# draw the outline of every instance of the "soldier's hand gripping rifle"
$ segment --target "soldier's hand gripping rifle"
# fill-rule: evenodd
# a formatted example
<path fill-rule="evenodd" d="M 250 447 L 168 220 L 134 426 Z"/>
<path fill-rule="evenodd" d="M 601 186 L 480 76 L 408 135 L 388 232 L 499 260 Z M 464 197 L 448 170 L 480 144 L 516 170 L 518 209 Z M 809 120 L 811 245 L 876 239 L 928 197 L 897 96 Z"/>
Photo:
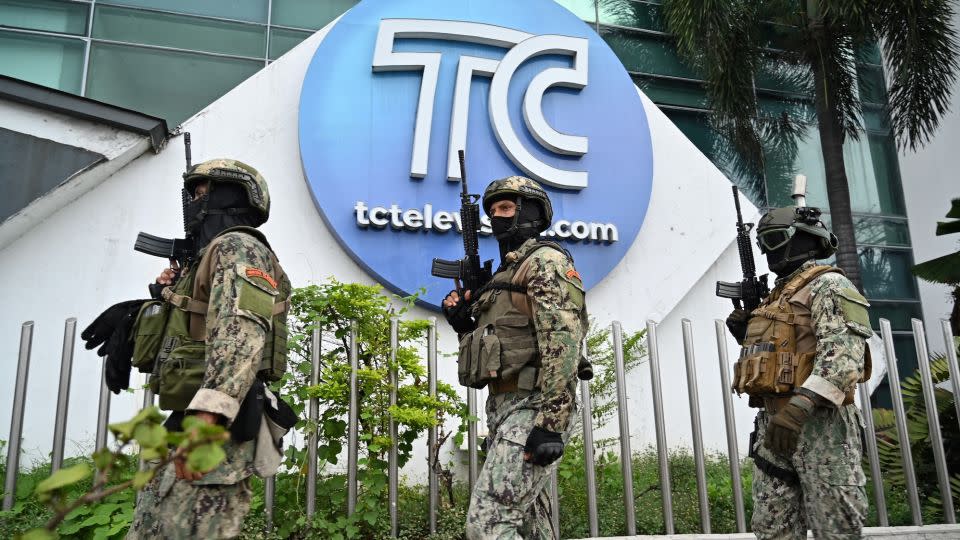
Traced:
<path fill-rule="evenodd" d="M 196 251 L 195 242 L 187 228 L 187 218 L 186 214 L 187 208 L 191 201 L 191 194 L 183 187 L 181 193 L 185 238 L 168 239 L 141 232 L 138 235 L 134 246 L 134 250 L 150 255 L 164 258 L 169 260 L 172 265 L 175 261 L 180 269 L 190 266 L 196 257 Z M 190 133 L 184 133 L 184 139 L 186 166 L 187 172 L 191 167 Z M 150 294 L 157 299 L 164 285 L 155 283 L 149 286 Z"/>
<path fill-rule="evenodd" d="M 437 277 L 454 279 L 458 291 L 462 296 L 464 290 L 476 291 L 490 280 L 492 273 L 492 260 L 487 260 L 481 265 L 479 253 L 478 233 L 480 226 L 479 206 L 477 202 L 480 196 L 468 193 L 464 153 L 462 149 L 458 153 L 461 172 L 461 208 L 460 212 L 465 258 L 458 260 L 447 260 L 434 258 L 432 262 L 431 274 Z"/>
<path fill-rule="evenodd" d="M 738 194 L 738 187 L 732 187 L 737 217 L 737 245 L 744 279 L 737 283 L 732 283 L 720 281 L 716 281 L 716 296 L 732 299 L 734 305 L 736 309 L 744 308 L 749 312 L 758 307 L 762 299 L 768 295 L 767 274 L 756 277 L 756 268 L 752 248 L 750 244 L 750 231 L 753 227 L 753 223 L 744 223 L 742 217 Z"/>

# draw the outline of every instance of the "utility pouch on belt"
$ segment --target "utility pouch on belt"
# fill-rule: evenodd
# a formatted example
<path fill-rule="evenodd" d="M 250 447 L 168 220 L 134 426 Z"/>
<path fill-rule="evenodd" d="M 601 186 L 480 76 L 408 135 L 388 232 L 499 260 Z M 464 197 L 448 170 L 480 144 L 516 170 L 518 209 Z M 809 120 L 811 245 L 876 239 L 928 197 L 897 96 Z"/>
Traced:
<path fill-rule="evenodd" d="M 185 410 L 197 392 L 201 388 L 206 370 L 205 347 L 204 342 L 188 342 L 177 347 L 157 366 L 159 407 L 164 410 Z"/>
<path fill-rule="evenodd" d="M 151 373 L 154 367 L 154 363 L 160 351 L 162 339 L 169 312 L 168 303 L 161 301 L 149 301 L 142 305 L 134 323 L 135 330 L 133 335 L 134 345 L 131 364 L 143 373 Z"/>
<path fill-rule="evenodd" d="M 493 323 L 478 328 L 472 332 L 464 335 L 460 341 L 458 364 L 458 379 L 462 385 L 475 388 L 484 388 L 490 380 L 499 379 L 505 380 L 521 375 L 521 370 L 537 358 L 537 348 L 535 335 L 528 317 L 521 315 L 506 315 L 498 318 Z M 524 385 L 534 387 L 537 381 L 532 381 Z"/>

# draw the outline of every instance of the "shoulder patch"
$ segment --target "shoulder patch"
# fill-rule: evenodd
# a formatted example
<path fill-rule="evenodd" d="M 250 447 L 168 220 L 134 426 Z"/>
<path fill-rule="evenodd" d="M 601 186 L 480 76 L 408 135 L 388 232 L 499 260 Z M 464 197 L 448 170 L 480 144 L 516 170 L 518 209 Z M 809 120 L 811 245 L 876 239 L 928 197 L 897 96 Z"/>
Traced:
<path fill-rule="evenodd" d="M 582 282 L 582 279 L 579 273 L 573 267 L 566 272 L 566 276 L 569 278 L 574 278 Z"/>
<path fill-rule="evenodd" d="M 245 274 L 247 278 L 259 278 L 265 280 L 272 288 L 276 289 L 278 285 L 276 281 L 267 273 L 259 269 L 250 267 L 245 267 Z"/>

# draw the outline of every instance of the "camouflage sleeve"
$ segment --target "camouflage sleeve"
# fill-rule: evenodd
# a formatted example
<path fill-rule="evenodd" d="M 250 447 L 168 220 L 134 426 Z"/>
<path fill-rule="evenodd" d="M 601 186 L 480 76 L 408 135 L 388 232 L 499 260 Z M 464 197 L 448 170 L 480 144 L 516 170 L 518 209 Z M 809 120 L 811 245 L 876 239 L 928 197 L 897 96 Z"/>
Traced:
<path fill-rule="evenodd" d="M 271 323 L 274 299 L 278 293 L 276 286 L 269 274 L 271 263 L 268 249 L 252 236 L 238 233 L 226 235 L 215 247 L 210 287 L 210 296 L 206 321 L 206 351 L 207 367 L 203 384 L 189 405 L 188 410 L 222 414 L 230 424 L 237 414 L 240 404 L 254 381 L 260 362 L 267 332 Z"/>
<path fill-rule="evenodd" d="M 817 278 L 811 285 L 812 299 L 811 314 L 817 343 L 812 374 L 803 384 L 803 388 L 810 390 L 837 406 L 842 405 L 846 392 L 856 384 L 863 374 L 866 341 L 872 334 L 867 311 L 868 303 L 847 278 L 837 273 L 828 273 Z"/>
<path fill-rule="evenodd" d="M 567 428 L 576 396 L 570 391 L 570 384 L 576 375 L 583 331 L 580 314 L 585 302 L 584 289 L 579 275 L 567 257 L 558 251 L 550 248 L 541 248 L 530 257 L 530 268 L 527 291 L 532 307 L 532 315 L 541 357 L 541 371 L 540 376 L 543 404 L 536 418 L 536 425 L 552 432 L 562 432 Z"/>

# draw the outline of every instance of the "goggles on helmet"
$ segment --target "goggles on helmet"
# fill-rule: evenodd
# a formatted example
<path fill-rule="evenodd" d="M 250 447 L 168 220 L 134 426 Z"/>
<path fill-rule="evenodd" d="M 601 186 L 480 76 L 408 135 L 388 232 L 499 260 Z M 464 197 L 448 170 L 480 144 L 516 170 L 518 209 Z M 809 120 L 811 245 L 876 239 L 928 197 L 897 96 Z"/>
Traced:
<path fill-rule="evenodd" d="M 771 252 L 780 248 L 789 243 L 796 232 L 796 227 L 790 226 L 785 228 L 780 228 L 768 229 L 757 233 L 757 245 L 765 252 Z"/>

